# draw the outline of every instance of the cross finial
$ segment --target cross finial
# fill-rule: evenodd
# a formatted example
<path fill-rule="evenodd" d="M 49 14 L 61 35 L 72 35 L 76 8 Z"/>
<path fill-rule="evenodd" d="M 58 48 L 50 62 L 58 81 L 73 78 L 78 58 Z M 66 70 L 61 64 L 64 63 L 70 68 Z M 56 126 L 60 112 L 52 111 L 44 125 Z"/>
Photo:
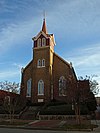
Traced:
<path fill-rule="evenodd" d="M 43 13 L 43 18 L 44 16 L 43 23 L 42 30 L 46 35 L 47 33 L 46 23 L 45 16 L 45 10 Z"/>
<path fill-rule="evenodd" d="M 45 21 L 46 14 L 45 9 L 43 12 L 43 18 Z"/>

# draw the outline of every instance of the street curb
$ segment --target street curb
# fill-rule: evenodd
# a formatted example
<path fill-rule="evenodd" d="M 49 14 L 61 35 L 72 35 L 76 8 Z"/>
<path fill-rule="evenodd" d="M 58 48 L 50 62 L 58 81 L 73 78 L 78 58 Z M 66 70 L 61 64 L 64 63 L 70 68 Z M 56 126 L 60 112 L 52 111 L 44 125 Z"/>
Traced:
<path fill-rule="evenodd" d="M 94 130 L 90 129 L 69 129 L 57 128 L 53 128 L 49 127 L 45 128 L 45 127 L 40 128 L 36 127 L 29 127 L 25 126 L 27 127 L 23 126 L 16 126 L 4 125 L 0 125 L 0 128 L 6 128 L 19 129 L 33 130 L 47 130 L 60 131 L 86 131 L 90 132 Z"/>

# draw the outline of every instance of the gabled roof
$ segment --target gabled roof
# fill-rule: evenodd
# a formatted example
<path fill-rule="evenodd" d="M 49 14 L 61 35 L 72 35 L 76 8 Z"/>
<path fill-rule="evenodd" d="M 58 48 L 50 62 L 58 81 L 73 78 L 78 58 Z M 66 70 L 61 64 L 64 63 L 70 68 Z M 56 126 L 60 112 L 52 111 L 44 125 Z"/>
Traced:
<path fill-rule="evenodd" d="M 77 77 L 73 67 L 71 62 L 69 63 L 62 58 L 58 55 L 55 53 L 54 52 L 54 56 L 55 56 L 61 60 L 63 62 L 69 67 L 70 67 L 71 70 L 74 75 L 76 80 L 77 80 Z"/>
<path fill-rule="evenodd" d="M 71 67 L 70 63 L 69 63 L 62 58 L 58 55 L 55 53 L 53 54 L 62 61 L 67 65 L 70 67 Z"/>
<path fill-rule="evenodd" d="M 31 65 L 32 65 L 33 61 L 33 59 L 25 66 L 27 67 L 23 68 L 23 72 L 24 71 Z"/>
<path fill-rule="evenodd" d="M 36 40 L 40 37 L 41 33 L 45 38 L 50 38 L 42 31 L 40 31 L 36 36 L 32 38 L 32 40 Z"/>
<path fill-rule="evenodd" d="M 42 35 L 47 39 L 48 38 L 50 38 L 51 39 L 54 45 L 55 45 L 55 43 L 54 34 L 48 34 L 46 24 L 46 20 L 44 18 L 43 22 L 42 29 L 36 36 L 31 39 L 35 41 Z"/>
<path fill-rule="evenodd" d="M 38 35 L 32 38 L 33 40 L 37 40 L 41 34 L 45 37 L 47 38 L 51 36 L 47 36 L 50 34 L 47 33 L 46 22 L 44 18 L 42 28 L 42 30 L 37 34 Z"/>

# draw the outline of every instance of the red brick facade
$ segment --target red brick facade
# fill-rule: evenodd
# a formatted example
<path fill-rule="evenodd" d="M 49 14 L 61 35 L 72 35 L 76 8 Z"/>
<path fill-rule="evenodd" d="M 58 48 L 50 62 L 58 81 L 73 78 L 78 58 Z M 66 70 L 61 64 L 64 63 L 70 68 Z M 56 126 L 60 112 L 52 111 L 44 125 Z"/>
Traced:
<path fill-rule="evenodd" d="M 10 92 L 2 90 L 0 90 L 0 105 L 2 105 L 2 103 L 3 103 L 5 98 L 7 97 L 14 98 L 19 97 L 19 94 L 17 94 Z"/>
<path fill-rule="evenodd" d="M 26 98 L 28 97 L 31 101 L 33 103 L 44 102 L 48 102 L 52 100 L 52 99 L 61 100 L 66 100 L 68 95 L 69 95 L 67 90 L 71 91 L 72 87 L 73 87 L 69 82 L 76 84 L 77 80 L 72 64 L 67 62 L 55 53 L 54 50 L 55 43 L 54 36 L 53 34 L 48 34 L 46 28 L 46 24 L 45 20 L 44 20 L 42 29 L 36 37 L 32 38 L 32 39 L 34 42 L 33 54 L 33 58 L 31 62 L 24 68 L 22 73 L 21 90 L 21 96 L 22 98 Z M 29 90 L 29 94 L 27 95 L 28 90 Z"/>

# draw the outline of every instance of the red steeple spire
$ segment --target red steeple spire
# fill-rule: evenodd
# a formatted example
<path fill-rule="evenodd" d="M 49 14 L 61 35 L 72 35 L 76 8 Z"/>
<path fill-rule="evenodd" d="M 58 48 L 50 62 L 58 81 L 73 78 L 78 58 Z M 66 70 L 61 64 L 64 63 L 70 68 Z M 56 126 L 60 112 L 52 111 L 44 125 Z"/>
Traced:
<path fill-rule="evenodd" d="M 46 35 L 47 33 L 47 31 L 45 18 L 44 17 L 43 23 L 42 30 Z"/>

